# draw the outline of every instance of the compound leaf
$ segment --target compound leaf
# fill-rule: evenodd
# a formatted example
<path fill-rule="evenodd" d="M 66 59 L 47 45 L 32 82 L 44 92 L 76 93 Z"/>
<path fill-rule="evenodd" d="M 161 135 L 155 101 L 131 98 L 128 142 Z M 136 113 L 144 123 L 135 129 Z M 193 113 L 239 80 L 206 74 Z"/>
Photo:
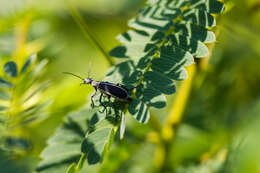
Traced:
<path fill-rule="evenodd" d="M 205 43 L 213 43 L 216 39 L 215 35 L 210 29 L 216 25 L 216 21 L 213 14 L 217 14 L 223 12 L 224 8 L 224 4 L 216 0 L 149 0 L 146 6 L 138 12 L 138 16 L 129 20 L 128 24 L 132 29 L 122 34 L 117 37 L 121 44 L 120 46 L 113 49 L 111 55 L 117 57 L 124 57 L 128 59 L 112 68 L 108 74 L 110 79 L 120 79 L 119 81 L 125 84 L 137 87 L 135 95 L 136 99 L 129 106 L 129 111 L 139 122 L 146 122 L 149 114 L 148 107 L 163 108 L 166 104 L 166 100 L 164 94 L 173 94 L 175 91 L 175 86 L 173 80 L 182 80 L 188 77 L 185 67 L 194 63 L 194 57 L 201 58 L 209 55 L 209 51 Z M 124 63 L 131 64 L 131 72 L 129 67 L 120 68 Z M 131 83 L 127 82 L 129 80 L 129 76 L 133 77 Z"/>
<path fill-rule="evenodd" d="M 110 145 L 110 139 L 114 133 L 115 122 L 116 122 L 115 118 L 111 117 L 104 118 L 105 114 L 97 112 L 95 110 L 83 109 L 77 112 L 72 113 L 65 119 L 64 123 L 48 141 L 48 145 L 43 151 L 41 155 L 42 160 L 38 166 L 37 171 L 39 172 L 51 170 L 53 171 L 62 169 L 63 171 L 68 164 L 74 165 L 71 163 L 77 162 L 80 158 L 81 154 L 83 153 L 87 154 L 87 160 L 88 164 L 95 164 L 101 161 L 104 153 L 108 145 Z M 72 167 L 67 171 L 72 171 L 74 166 L 70 166 Z"/>

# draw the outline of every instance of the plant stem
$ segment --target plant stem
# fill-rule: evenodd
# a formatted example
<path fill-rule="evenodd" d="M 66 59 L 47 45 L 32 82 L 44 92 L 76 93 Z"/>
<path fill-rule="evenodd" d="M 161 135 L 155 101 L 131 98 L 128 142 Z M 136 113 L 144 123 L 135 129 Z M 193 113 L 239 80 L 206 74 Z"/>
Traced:
<path fill-rule="evenodd" d="M 171 108 L 170 112 L 168 116 L 162 129 L 161 134 L 162 141 L 158 144 L 156 152 L 156 156 L 157 154 L 159 159 L 155 160 L 157 162 L 155 166 L 160 169 L 161 172 L 166 172 L 170 170 L 171 170 L 171 164 L 168 164 L 171 153 L 172 145 L 172 143 L 177 126 L 180 122 L 182 120 L 184 109 L 185 111 L 186 106 L 191 90 L 192 82 L 194 77 L 196 73 L 196 68 L 197 68 L 195 64 L 185 68 L 187 69 L 189 75 L 188 79 L 182 82 Z"/>
<path fill-rule="evenodd" d="M 188 72 L 189 76 L 185 81 L 183 81 L 178 91 L 175 99 L 172 106 L 169 114 L 167 118 L 164 126 L 162 130 L 162 136 L 165 141 L 170 141 L 173 139 L 174 135 L 174 128 L 177 124 L 178 125 L 182 118 L 186 105 L 188 98 L 190 94 L 192 82 L 194 77 L 196 73 L 196 65 L 192 65 L 186 68 Z"/>
<path fill-rule="evenodd" d="M 95 46 L 99 49 L 106 59 L 110 65 L 111 66 L 113 66 L 115 64 L 114 62 L 105 49 L 102 43 L 98 40 L 97 36 L 93 35 L 95 34 L 91 32 L 90 31 L 86 23 L 83 18 L 74 6 L 70 3 L 69 2 L 68 7 L 70 12 L 73 18 L 86 38 L 94 43 Z"/>
<path fill-rule="evenodd" d="M 172 165 L 168 164 L 170 155 L 171 155 L 172 147 L 174 141 L 177 128 L 179 124 L 183 118 L 183 114 L 185 110 L 191 91 L 191 89 L 193 82 L 194 78 L 197 73 L 203 74 L 200 72 L 205 72 L 208 70 L 209 60 L 210 56 L 211 58 L 212 51 L 215 45 L 214 43 L 208 45 L 209 52 L 208 56 L 200 60 L 199 64 L 194 64 L 185 68 L 187 69 L 189 75 L 188 79 L 182 82 L 174 101 L 171 107 L 170 112 L 166 120 L 161 132 L 162 142 L 158 145 L 157 150 L 161 159 L 159 161 L 158 159 L 157 168 L 158 168 L 162 171 L 167 171 L 170 169 L 172 172 L 172 168 L 168 168 Z M 201 84 L 204 79 L 205 75 L 202 76 L 200 75 L 197 80 L 199 80 Z"/>
<path fill-rule="evenodd" d="M 80 159 L 77 164 L 76 169 L 77 171 L 81 169 L 83 167 L 85 159 L 86 159 L 86 157 L 85 153 L 82 153 Z"/>

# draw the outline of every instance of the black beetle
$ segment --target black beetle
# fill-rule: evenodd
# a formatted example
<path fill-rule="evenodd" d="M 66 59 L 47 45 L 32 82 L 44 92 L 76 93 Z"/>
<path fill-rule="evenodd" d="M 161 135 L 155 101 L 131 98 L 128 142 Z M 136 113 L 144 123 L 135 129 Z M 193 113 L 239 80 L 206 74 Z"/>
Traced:
<path fill-rule="evenodd" d="M 100 81 L 96 81 L 89 77 L 89 76 L 90 70 L 88 73 L 88 77 L 85 79 L 79 76 L 69 72 L 62 72 L 66 74 L 72 75 L 83 80 L 83 83 L 80 84 L 88 84 L 92 85 L 95 89 L 95 93 L 93 93 L 91 97 L 92 107 L 95 105 L 93 99 L 98 89 L 101 93 L 99 100 L 102 105 L 102 100 L 103 94 L 107 95 L 109 100 L 112 97 L 118 100 L 129 103 L 132 100 L 128 93 L 129 91 L 125 86 L 108 82 Z M 103 104 L 102 106 L 104 106 L 106 110 L 106 108 Z"/>

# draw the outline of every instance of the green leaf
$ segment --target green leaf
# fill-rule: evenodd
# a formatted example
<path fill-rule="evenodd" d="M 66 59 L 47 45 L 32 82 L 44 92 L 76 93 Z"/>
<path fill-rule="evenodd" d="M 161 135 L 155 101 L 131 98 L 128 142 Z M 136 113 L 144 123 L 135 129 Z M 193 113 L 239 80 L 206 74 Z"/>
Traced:
<path fill-rule="evenodd" d="M 118 36 L 118 40 L 122 43 L 112 51 L 121 52 L 120 57 L 127 57 L 128 60 L 111 68 L 107 75 L 110 80 L 116 82 L 116 80 L 132 86 L 138 86 L 136 92 L 136 99 L 130 105 L 130 113 L 140 121 L 142 121 L 143 110 L 138 111 L 137 107 L 150 107 L 163 108 L 166 104 L 166 100 L 164 94 L 172 94 L 176 91 L 172 80 L 182 80 L 188 77 L 185 67 L 194 63 L 194 57 L 199 58 L 207 56 L 209 53 L 207 46 L 203 43 L 211 43 L 216 40 L 215 35 L 210 29 L 216 25 L 216 21 L 212 14 L 221 13 L 224 9 L 223 3 L 215 0 L 178 0 L 174 1 L 160 0 L 149 0 L 148 5 L 139 11 L 137 17 L 130 20 L 128 24 L 132 29 Z M 119 53 L 114 55 L 110 55 L 119 57 Z M 127 81 L 131 81 L 129 84 Z"/>
<path fill-rule="evenodd" d="M 166 106 L 166 98 L 161 92 L 150 86 L 145 86 L 147 87 L 141 87 L 137 88 L 137 93 L 136 91 L 137 98 L 138 98 L 143 102 L 149 106 L 157 108 L 162 108 Z"/>
<path fill-rule="evenodd" d="M 0 87 L 5 88 L 12 88 L 13 86 L 13 84 L 1 78 L 0 79 Z"/>
<path fill-rule="evenodd" d="M 175 47 L 173 47 L 171 46 L 172 42 L 170 44 L 162 47 L 161 49 L 161 53 L 159 58 L 155 58 L 152 60 L 152 64 L 151 69 L 158 72 L 163 74 L 171 79 L 176 80 L 181 80 L 186 78 L 187 77 L 187 73 L 185 69 L 184 70 L 184 65 L 189 65 L 195 63 L 191 54 Z"/>
<path fill-rule="evenodd" d="M 20 125 L 26 125 L 30 123 L 32 123 L 36 120 L 40 120 L 44 119 L 48 115 L 44 110 L 49 104 L 50 106 L 51 101 L 44 101 L 46 102 L 39 103 L 32 105 L 27 108 L 23 110 L 19 113 L 19 117 L 21 118 L 20 123 Z"/>
<path fill-rule="evenodd" d="M 33 74 L 37 74 L 41 73 L 46 65 L 47 65 L 48 61 L 49 60 L 43 59 L 45 60 L 40 61 L 37 65 L 33 70 L 33 72 L 32 70 Z"/>
<path fill-rule="evenodd" d="M 135 30 L 130 30 L 118 36 L 117 39 L 122 43 L 126 44 L 130 44 L 134 42 L 134 43 L 138 44 L 142 44 L 143 42 L 147 42 L 152 41 L 153 43 L 157 43 L 159 40 L 160 42 L 163 37 L 164 36 L 159 34 L 163 34 L 162 32 L 158 32 L 158 34 L 155 34 L 155 36 L 147 34 L 146 32 L 143 32 Z"/>
<path fill-rule="evenodd" d="M 186 10 L 183 14 L 183 16 L 182 16 L 185 21 L 194 24 L 204 27 L 214 27 L 216 24 L 215 18 L 212 15 L 205 11 L 196 9 L 188 9 L 190 10 Z"/>
<path fill-rule="evenodd" d="M 10 95 L 6 92 L 2 91 L 0 91 L 0 100 L 9 100 L 10 99 Z"/>
<path fill-rule="evenodd" d="M 148 107 L 145 103 L 140 101 L 136 99 L 133 99 L 128 108 L 128 110 L 135 119 L 142 123 L 147 123 L 150 117 L 150 113 L 148 109 Z"/>
<path fill-rule="evenodd" d="M 125 126 L 126 128 L 125 121 L 125 116 L 123 113 L 120 120 L 120 130 L 119 128 L 120 139 L 123 139 L 125 131 Z"/>
<path fill-rule="evenodd" d="M 0 124 L 5 124 L 6 118 L 1 115 L 3 114 L 0 114 Z"/>
<path fill-rule="evenodd" d="M 190 7 L 193 8 L 198 8 L 202 10 L 204 10 L 210 13 L 215 13 L 215 14 L 223 12 L 224 8 L 223 2 L 222 4 L 221 2 L 214 0 L 202 0 L 198 1 L 196 0 L 192 0 L 192 3 L 195 4 Z"/>
<path fill-rule="evenodd" d="M 0 111 L 2 111 L 8 108 L 9 107 L 3 106 L 0 105 Z"/>
<path fill-rule="evenodd" d="M 102 158 L 106 143 L 109 142 L 109 139 L 112 132 L 111 130 L 113 130 L 110 128 L 103 128 L 101 129 L 96 131 L 87 136 L 84 140 L 81 148 L 82 152 L 87 154 L 87 160 L 89 164 L 95 164 L 101 161 L 102 159 Z"/>
<path fill-rule="evenodd" d="M 180 22 L 178 23 L 173 24 L 174 28 L 174 30 L 176 33 L 177 34 L 189 37 L 194 40 L 198 40 L 205 43 L 211 43 L 216 41 L 216 38 L 214 32 L 210 31 L 205 28 L 191 23 Z"/>
<path fill-rule="evenodd" d="M 116 47 L 109 52 L 110 55 L 118 58 L 127 58 L 126 51 L 127 50 L 125 46 L 119 46 L 117 47 Z"/>
<path fill-rule="evenodd" d="M 208 49 L 202 42 L 195 40 L 194 40 L 189 37 L 184 36 L 177 34 L 173 35 L 169 35 L 169 40 L 171 40 L 174 45 L 179 48 L 189 52 L 193 55 L 197 57 L 204 57 L 208 55 L 209 54 Z"/>
<path fill-rule="evenodd" d="M 86 136 L 81 146 L 81 151 L 87 155 L 87 160 L 89 164 L 95 164 L 101 161 L 103 156 L 103 155 L 106 145 L 109 145 L 111 135 L 113 134 L 114 130 L 115 121 L 116 121 L 114 117 L 107 117 L 107 118 L 100 121 L 95 125 L 96 130 L 95 131 L 88 134 Z"/>
<path fill-rule="evenodd" d="M 85 133 L 90 127 L 90 122 L 94 111 L 83 109 L 83 110 L 71 114 L 66 118 L 64 123 L 48 141 L 48 145 L 43 151 L 41 155 L 43 159 L 39 164 L 37 170 L 39 172 L 51 169 L 53 170 L 57 169 L 58 170 L 61 165 L 69 163 L 76 162 L 80 158 L 81 152 L 81 143 L 84 139 Z"/>
<path fill-rule="evenodd" d="M 106 76 L 105 81 L 108 81 L 114 83 L 118 83 L 123 84 L 126 86 L 130 85 L 130 86 L 136 83 L 139 79 L 140 72 L 137 69 L 132 61 L 126 61 L 121 63 L 120 63 L 109 69 L 107 73 L 107 78 Z"/>
<path fill-rule="evenodd" d="M 66 118 L 64 123 L 48 141 L 48 146 L 44 150 L 41 155 L 43 159 L 40 163 L 37 169 L 39 172 L 51 169 L 52 170 L 58 169 L 65 164 L 77 162 L 82 154 L 82 152 L 87 154 L 87 160 L 89 164 L 95 164 L 101 161 L 106 147 L 110 142 L 111 135 L 115 133 L 113 129 L 116 121 L 114 117 L 109 116 L 105 119 L 104 113 L 95 112 L 96 110 L 83 109 L 79 111 L 71 114 Z"/>
<path fill-rule="evenodd" d="M 21 74 L 25 72 L 31 64 L 36 58 L 37 57 L 36 54 L 32 54 L 26 61 L 22 67 L 20 74 L 21 72 Z"/>
<path fill-rule="evenodd" d="M 144 74 L 144 81 L 145 85 L 148 85 L 158 90 L 162 93 L 167 94 L 171 94 L 175 93 L 176 88 L 172 80 L 169 79 L 169 78 L 162 74 L 158 72 L 153 71 L 149 71 L 145 73 Z"/>
<path fill-rule="evenodd" d="M 7 75 L 11 77 L 16 77 L 17 75 L 17 66 L 15 62 L 14 61 L 11 61 L 7 62 L 4 66 L 4 70 Z"/>
<path fill-rule="evenodd" d="M 72 144 L 67 143 L 69 144 L 57 145 L 51 145 L 45 149 L 41 155 L 45 160 L 41 162 L 39 166 L 41 169 L 48 168 L 48 167 L 56 165 L 67 162 L 69 160 L 74 161 L 79 158 L 80 154 L 81 154 L 80 149 L 80 143 L 70 143 Z"/>
<path fill-rule="evenodd" d="M 10 148 L 14 148 L 22 150 L 27 150 L 31 148 L 31 144 L 30 141 L 27 140 L 27 139 L 19 137 L 13 137 L 12 136 L 4 138 L 5 144 L 7 146 Z"/>

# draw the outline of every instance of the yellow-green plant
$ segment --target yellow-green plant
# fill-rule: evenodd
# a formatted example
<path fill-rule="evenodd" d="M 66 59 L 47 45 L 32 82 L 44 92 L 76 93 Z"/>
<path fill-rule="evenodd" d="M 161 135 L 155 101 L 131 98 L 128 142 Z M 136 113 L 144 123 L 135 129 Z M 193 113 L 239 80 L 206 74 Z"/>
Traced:
<path fill-rule="evenodd" d="M 46 106 L 47 102 L 43 100 L 41 96 L 43 91 L 49 86 L 49 82 L 45 81 L 42 81 L 42 76 L 44 73 L 44 68 L 48 61 L 44 60 L 37 63 L 37 57 L 35 53 L 27 58 L 25 62 L 19 67 L 15 62 L 11 60 L 4 63 L 3 67 L 3 72 L 0 78 L 0 89 L 1 125 L 1 145 L 3 148 L 12 150 L 13 148 L 23 150 L 29 149 L 31 146 L 28 134 L 25 133 L 27 128 L 34 123 L 38 122 L 44 119 L 47 115 L 46 111 L 43 110 Z"/>
<path fill-rule="evenodd" d="M 48 145 L 41 155 L 43 159 L 40 163 L 37 170 L 39 172 L 63 172 L 66 170 L 70 173 L 91 169 L 91 165 L 98 165 L 106 158 L 106 154 L 118 130 L 122 138 L 125 125 L 124 114 L 128 112 L 140 123 L 147 123 L 152 116 L 151 121 L 157 131 L 156 136 L 162 139 L 162 143 L 158 144 L 159 153 L 163 153 L 162 157 L 167 158 L 168 146 L 168 142 L 173 138 L 174 132 L 173 128 L 179 123 L 183 109 L 179 103 L 184 104 L 187 95 L 176 101 L 176 109 L 171 113 L 163 130 L 158 123 L 156 117 L 151 115 L 151 108 L 155 108 L 160 109 L 166 107 L 166 99 L 165 95 L 170 95 L 175 93 L 176 89 L 175 81 L 186 79 L 189 75 L 184 67 L 194 64 L 195 58 L 200 58 L 208 56 L 209 50 L 205 44 L 215 42 L 216 38 L 212 28 L 216 26 L 215 14 L 221 13 L 224 9 L 223 3 L 215 0 L 150 0 L 145 7 L 138 12 L 137 16 L 129 21 L 130 30 L 118 36 L 121 45 L 116 47 L 110 51 L 110 55 L 116 58 L 120 59 L 120 63 L 113 66 L 108 70 L 107 77 L 103 80 L 115 83 L 121 83 L 128 87 L 137 87 L 132 95 L 133 101 L 128 105 L 123 105 L 119 102 L 120 108 L 113 110 L 107 114 L 99 112 L 102 108 L 92 110 L 88 107 L 70 115 L 66 118 L 63 124 L 49 140 Z M 85 30 L 85 25 L 83 20 L 74 8 L 71 8 L 71 13 L 87 37 L 90 33 Z M 188 95 L 192 78 L 195 72 L 195 65 L 190 68 L 190 79 L 183 88 Z M 160 160 L 157 168 L 166 171 L 172 170 L 165 165 Z M 94 41 L 108 59 L 110 59 L 98 41 Z M 104 100 L 108 107 L 118 102 L 110 102 Z M 147 150 L 150 148 L 148 143 Z M 112 65 L 113 61 L 109 60 Z M 119 116 L 119 120 L 115 117 Z M 90 36 L 91 39 L 95 38 Z"/>

